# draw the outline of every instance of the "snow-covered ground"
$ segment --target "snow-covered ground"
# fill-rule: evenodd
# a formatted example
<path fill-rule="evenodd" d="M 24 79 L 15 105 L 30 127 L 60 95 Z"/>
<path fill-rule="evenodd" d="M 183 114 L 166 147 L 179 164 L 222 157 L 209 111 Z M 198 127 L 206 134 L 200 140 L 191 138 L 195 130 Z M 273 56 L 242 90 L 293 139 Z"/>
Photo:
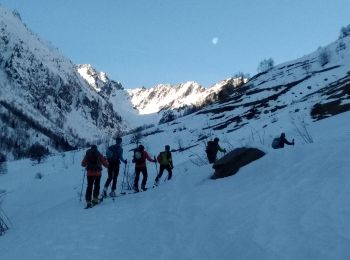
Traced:
<path fill-rule="evenodd" d="M 80 162 L 85 151 L 73 152 L 51 157 L 41 164 L 34 164 L 28 160 L 8 162 L 8 173 L 0 176 L 0 190 L 7 190 L 1 206 L 12 222 L 9 232 L 0 237 L 0 260 L 53 259 L 221 259 L 350 259 L 350 215 L 349 198 L 350 184 L 349 165 L 349 151 L 350 127 L 348 123 L 349 113 L 345 113 L 313 124 L 309 127 L 314 139 L 314 144 L 300 144 L 280 150 L 273 150 L 265 146 L 266 156 L 243 168 L 234 176 L 214 181 L 208 178 L 213 172 L 209 165 L 197 166 L 188 159 L 194 150 L 173 154 L 175 164 L 173 180 L 161 184 L 158 188 L 142 193 L 118 197 L 115 201 L 108 199 L 94 208 L 85 211 L 83 202 L 79 202 L 79 194 L 82 186 L 83 172 Z M 154 142 L 148 144 L 148 150 L 153 155 L 159 152 L 165 143 L 163 138 L 154 138 Z M 155 165 L 148 163 L 149 175 L 148 186 L 152 186 L 156 174 Z M 130 145 L 125 145 L 125 156 L 131 161 Z M 117 183 L 122 183 L 123 167 Z M 103 170 L 102 185 L 106 178 L 106 170 Z M 35 178 L 38 172 L 42 174 L 42 179 Z"/>

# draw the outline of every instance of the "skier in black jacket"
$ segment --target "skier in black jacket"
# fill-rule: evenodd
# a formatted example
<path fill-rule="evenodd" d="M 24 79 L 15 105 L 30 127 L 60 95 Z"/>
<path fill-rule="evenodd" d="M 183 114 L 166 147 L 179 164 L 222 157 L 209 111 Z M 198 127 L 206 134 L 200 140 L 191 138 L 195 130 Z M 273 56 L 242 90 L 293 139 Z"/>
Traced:
<path fill-rule="evenodd" d="M 285 134 L 286 133 L 281 133 L 281 135 L 279 139 L 280 139 L 279 141 L 278 148 L 284 148 L 284 144 L 290 145 L 294 145 L 294 140 L 293 138 L 292 142 L 290 142 L 286 139 Z"/>
<path fill-rule="evenodd" d="M 121 161 L 125 164 L 127 164 L 127 160 L 123 158 L 123 150 L 121 146 L 122 142 L 122 138 L 118 137 L 116 140 L 116 144 L 113 145 L 108 148 L 106 153 L 109 165 L 108 168 L 108 177 L 104 186 L 103 193 L 102 191 L 102 196 L 105 197 L 107 196 L 108 188 L 111 182 L 112 182 L 112 186 L 110 194 L 111 198 L 116 196 L 116 192 L 117 180 L 119 173 L 120 161 Z"/>

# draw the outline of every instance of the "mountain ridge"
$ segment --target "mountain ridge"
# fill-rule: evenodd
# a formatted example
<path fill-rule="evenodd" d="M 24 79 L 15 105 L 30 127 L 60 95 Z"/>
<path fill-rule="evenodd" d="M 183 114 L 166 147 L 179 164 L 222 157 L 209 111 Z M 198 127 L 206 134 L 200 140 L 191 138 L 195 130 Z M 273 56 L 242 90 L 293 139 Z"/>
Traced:
<path fill-rule="evenodd" d="M 61 151 L 65 146 L 60 144 L 69 143 L 71 147 L 80 146 L 87 142 L 105 135 L 115 133 L 117 129 L 124 128 L 122 119 L 108 100 L 105 93 L 99 94 L 95 91 L 91 91 L 89 85 L 81 78 L 72 62 L 61 55 L 58 50 L 47 44 L 25 26 L 18 15 L 7 10 L 0 6 L 0 77 L 1 100 L 0 111 L 2 122 L 2 138 L 7 141 L 1 144 L 1 150 L 16 158 L 23 156 L 31 145 L 38 142 L 49 147 L 51 151 Z M 47 135 L 48 131 L 55 135 Z M 39 124 L 41 127 L 32 127 Z M 52 136 L 60 137 L 52 139 Z M 48 129 L 43 131 L 37 129 Z"/>

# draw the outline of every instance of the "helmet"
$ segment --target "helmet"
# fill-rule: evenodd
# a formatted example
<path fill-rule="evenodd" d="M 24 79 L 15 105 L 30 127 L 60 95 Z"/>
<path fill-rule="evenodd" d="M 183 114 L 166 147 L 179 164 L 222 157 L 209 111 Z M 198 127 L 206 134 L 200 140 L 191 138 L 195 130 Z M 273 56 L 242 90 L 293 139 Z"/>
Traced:
<path fill-rule="evenodd" d="M 142 145 L 140 145 L 138 146 L 139 150 L 143 150 L 142 151 L 144 150 L 144 146 Z"/>
<path fill-rule="evenodd" d="M 165 150 L 169 151 L 170 150 L 170 146 L 169 145 L 165 145 Z"/>
<path fill-rule="evenodd" d="M 117 137 L 116 139 L 116 143 L 119 144 L 123 143 L 122 142 L 122 138 L 121 137 Z"/>
<path fill-rule="evenodd" d="M 215 139 L 214 137 L 214 142 L 219 142 L 219 138 L 217 136 Z"/>

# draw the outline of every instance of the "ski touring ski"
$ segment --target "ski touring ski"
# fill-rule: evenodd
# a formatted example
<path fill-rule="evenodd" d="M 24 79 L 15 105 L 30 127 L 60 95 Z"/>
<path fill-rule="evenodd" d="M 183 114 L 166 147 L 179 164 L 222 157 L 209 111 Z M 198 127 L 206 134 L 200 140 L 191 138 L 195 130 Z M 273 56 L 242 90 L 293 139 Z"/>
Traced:
<path fill-rule="evenodd" d="M 89 209 L 95 207 L 97 205 L 98 205 L 103 202 L 103 198 L 99 198 L 97 203 L 95 202 L 88 203 L 84 208 L 85 209 Z"/>

